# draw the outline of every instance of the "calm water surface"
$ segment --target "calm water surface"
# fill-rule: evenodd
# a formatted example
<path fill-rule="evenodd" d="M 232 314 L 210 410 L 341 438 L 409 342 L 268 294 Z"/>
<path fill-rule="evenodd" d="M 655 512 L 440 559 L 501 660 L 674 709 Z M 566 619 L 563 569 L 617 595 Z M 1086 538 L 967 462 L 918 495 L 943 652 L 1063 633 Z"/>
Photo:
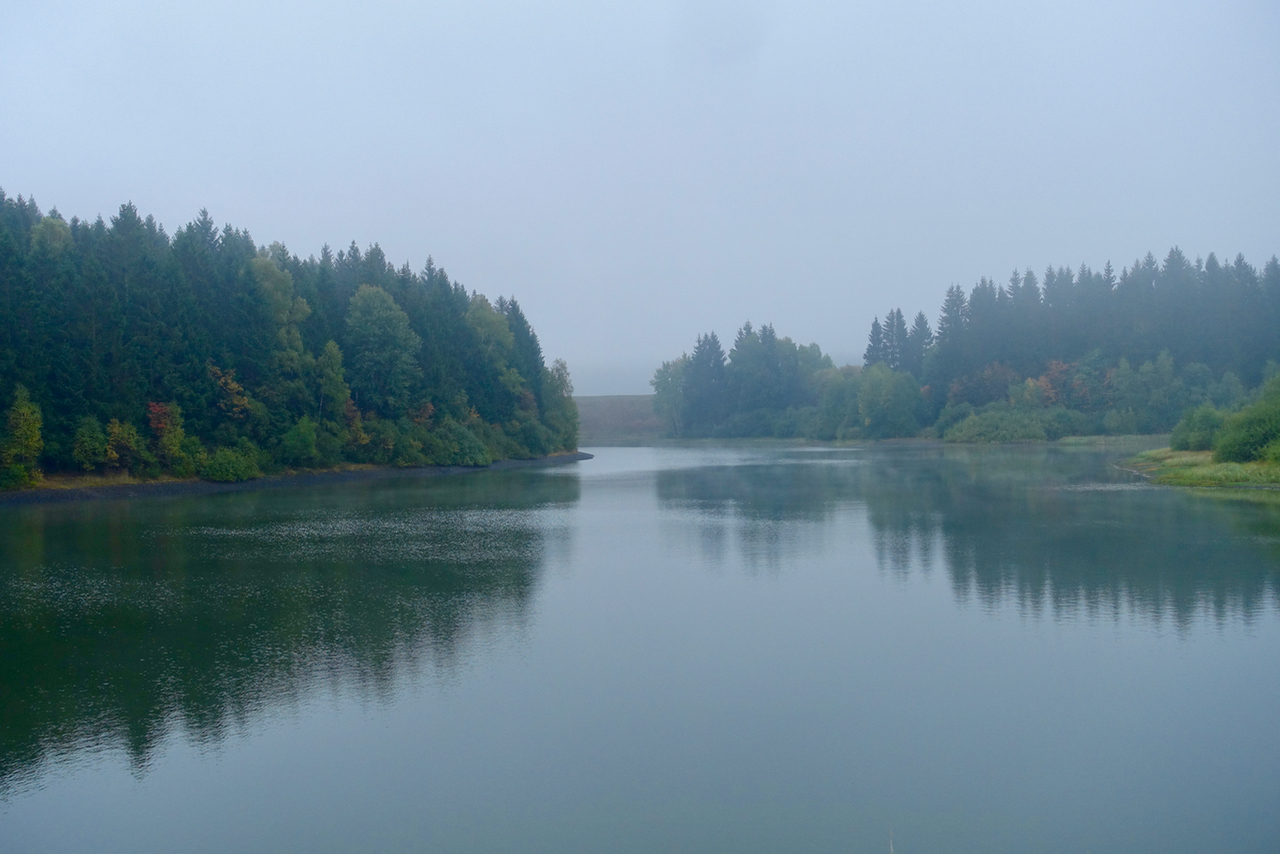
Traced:
<path fill-rule="evenodd" d="M 1147 486 L 1109 464 L 1133 449 L 886 447 L 836 450 L 752 445 L 726 448 L 595 449 L 596 460 L 555 468 L 164 500 L 0 508 L 0 851 L 694 851 L 968 852 L 1280 851 L 1280 497 L 1257 493 L 1219 497 Z"/>

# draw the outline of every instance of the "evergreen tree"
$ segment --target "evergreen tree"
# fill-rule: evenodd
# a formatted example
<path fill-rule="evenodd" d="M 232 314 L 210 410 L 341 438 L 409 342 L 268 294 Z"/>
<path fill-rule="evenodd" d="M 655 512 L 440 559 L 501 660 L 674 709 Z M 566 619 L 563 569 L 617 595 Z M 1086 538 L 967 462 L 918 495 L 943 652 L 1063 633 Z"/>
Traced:
<path fill-rule="evenodd" d="M 970 293 L 968 304 L 965 372 L 978 371 L 987 365 L 998 360 L 1006 349 L 1006 336 L 1007 330 L 1003 321 L 1008 298 L 1006 292 L 985 277 L 981 277 Z"/>
<path fill-rule="evenodd" d="M 727 413 L 726 356 L 716 334 L 713 332 L 698 336 L 696 345 L 684 370 L 683 421 L 687 430 L 694 435 L 708 435 Z"/>
<path fill-rule="evenodd" d="M 946 396 L 954 380 L 966 370 L 966 356 L 969 349 L 966 338 L 968 304 L 964 289 L 957 285 L 950 285 L 947 290 L 939 315 L 937 330 L 932 347 L 927 350 L 922 365 L 922 382 L 931 388 L 938 407 Z"/>
<path fill-rule="evenodd" d="M 940 347 L 952 349 L 958 352 L 962 344 L 968 311 L 968 303 L 963 289 L 957 285 L 953 285 L 948 288 L 940 313 L 938 323 L 937 342 Z"/>
<path fill-rule="evenodd" d="M 863 364 L 866 368 L 878 363 L 885 362 L 887 357 L 884 332 L 878 317 L 873 319 L 869 335 L 869 341 L 863 357 Z"/>
<path fill-rule="evenodd" d="M 893 370 L 904 370 L 904 364 L 907 359 L 908 333 L 903 313 L 900 308 L 894 308 L 887 315 L 883 333 L 884 339 L 885 363 Z"/>
<path fill-rule="evenodd" d="M 541 409 L 543 405 L 543 375 L 545 368 L 541 346 L 536 335 L 521 310 L 517 301 L 513 298 L 498 300 L 498 310 L 506 317 L 513 339 L 513 366 L 527 383 Z"/>
<path fill-rule="evenodd" d="M 923 377 L 923 367 L 924 355 L 933 342 L 933 334 L 924 312 L 918 312 L 915 318 L 911 329 L 906 336 L 905 354 L 902 369 L 907 371 L 919 379 Z"/>
<path fill-rule="evenodd" d="M 756 331 L 748 321 L 739 331 L 733 349 L 729 352 L 726 374 L 730 405 L 737 412 L 745 414 L 764 409 L 779 410 L 794 404 L 800 393 L 798 350 L 790 339 L 779 339 L 772 325 L 766 324 Z"/>

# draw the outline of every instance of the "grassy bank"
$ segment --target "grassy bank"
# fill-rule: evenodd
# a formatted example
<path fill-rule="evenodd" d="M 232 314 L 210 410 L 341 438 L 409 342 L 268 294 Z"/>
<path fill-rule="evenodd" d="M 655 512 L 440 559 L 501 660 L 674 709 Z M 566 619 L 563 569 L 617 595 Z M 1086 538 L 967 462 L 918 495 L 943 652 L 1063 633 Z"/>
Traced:
<path fill-rule="evenodd" d="M 1261 487 L 1280 488 L 1280 464 L 1265 462 L 1236 463 L 1232 462 L 1215 463 L 1212 451 L 1175 451 L 1168 448 L 1162 448 L 1141 453 L 1125 462 L 1125 466 L 1146 475 L 1154 482 L 1167 485 L 1198 487 Z"/>

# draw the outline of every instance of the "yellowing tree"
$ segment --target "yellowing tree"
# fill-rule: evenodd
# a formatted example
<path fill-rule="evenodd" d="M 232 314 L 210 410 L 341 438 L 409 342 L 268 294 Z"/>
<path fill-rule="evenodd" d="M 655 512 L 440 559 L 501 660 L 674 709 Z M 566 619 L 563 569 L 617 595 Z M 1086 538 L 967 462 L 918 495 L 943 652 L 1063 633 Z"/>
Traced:
<path fill-rule="evenodd" d="M 20 384 L 15 387 L 14 402 L 7 414 L 7 435 L 2 454 L 6 471 L 0 474 L 5 485 L 18 486 L 34 485 L 40 481 L 42 476 L 37 464 L 43 449 L 42 429 L 43 423 L 40 408 L 31 401 L 28 390 Z"/>

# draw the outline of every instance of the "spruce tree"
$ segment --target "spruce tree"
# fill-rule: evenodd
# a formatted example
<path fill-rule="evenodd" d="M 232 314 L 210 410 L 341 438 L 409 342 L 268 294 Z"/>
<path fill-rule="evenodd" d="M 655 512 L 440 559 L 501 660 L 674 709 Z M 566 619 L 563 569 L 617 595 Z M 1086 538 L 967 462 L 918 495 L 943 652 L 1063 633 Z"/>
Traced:
<path fill-rule="evenodd" d="M 936 340 L 940 347 L 947 348 L 957 347 L 961 344 L 966 322 L 968 303 L 963 288 L 957 285 L 952 285 L 947 290 L 939 316 L 937 336 Z"/>
<path fill-rule="evenodd" d="M 903 369 L 911 373 L 918 379 L 922 379 L 924 354 L 933 343 L 933 334 L 927 319 L 923 312 L 918 312 L 914 320 L 911 330 L 907 333 L 904 364 Z"/>
<path fill-rule="evenodd" d="M 884 331 L 877 316 L 873 321 L 870 331 L 868 345 L 864 353 L 863 362 L 864 367 L 869 367 L 875 364 L 885 362 L 886 358 Z"/>
<path fill-rule="evenodd" d="M 907 359 L 908 333 L 903 313 L 900 308 L 895 308 L 887 314 L 883 332 L 884 338 L 885 363 L 893 370 L 903 370 L 905 361 Z"/>
<path fill-rule="evenodd" d="M 687 429 L 695 435 L 708 435 L 726 414 L 726 356 L 716 334 L 712 332 L 706 335 L 699 335 L 695 347 L 684 370 L 684 391 L 683 400 L 685 408 L 683 421 Z"/>

